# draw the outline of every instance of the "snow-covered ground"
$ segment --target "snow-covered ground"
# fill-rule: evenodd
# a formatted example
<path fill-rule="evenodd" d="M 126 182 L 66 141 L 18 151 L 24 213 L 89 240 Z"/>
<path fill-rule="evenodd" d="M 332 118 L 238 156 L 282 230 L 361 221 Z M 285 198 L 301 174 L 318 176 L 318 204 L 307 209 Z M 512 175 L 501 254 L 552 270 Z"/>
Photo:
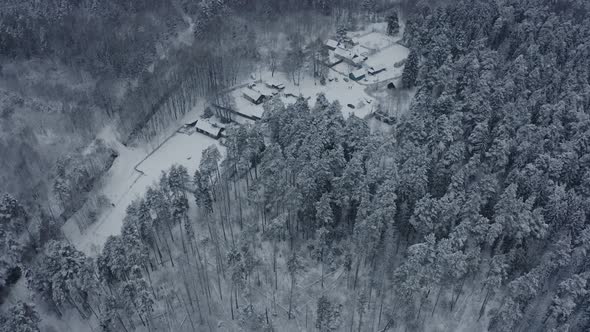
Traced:
<path fill-rule="evenodd" d="M 329 101 L 333 101 L 338 100 L 342 106 L 342 111 L 345 118 L 353 114 L 362 118 L 371 113 L 374 104 L 374 99 L 365 92 L 365 87 L 355 82 L 350 80 L 346 82 L 341 74 L 334 71 L 330 70 L 328 76 L 330 78 L 339 80 L 327 81 L 325 86 L 321 85 L 319 81 L 308 76 L 302 77 L 301 81 L 299 85 L 295 85 L 284 73 L 276 72 L 273 78 L 269 72 L 262 72 L 262 80 L 268 80 L 273 79 L 282 83 L 286 86 L 283 93 L 297 96 L 301 95 L 306 98 L 310 98 L 309 101 L 310 106 L 314 105 L 317 94 L 324 93 Z M 294 102 L 294 98 L 290 97 L 284 97 L 283 99 L 286 103 L 290 103 Z M 348 108 L 348 104 L 354 105 L 354 109 Z"/>
<path fill-rule="evenodd" d="M 118 151 L 119 155 L 110 169 L 103 177 L 102 185 L 97 189 L 98 193 L 106 196 L 114 205 L 102 212 L 98 217 L 97 222 L 81 233 L 74 220 L 70 220 L 64 225 L 63 230 L 67 237 L 77 248 L 90 255 L 97 255 L 108 236 L 119 234 L 127 206 L 134 200 L 142 196 L 150 185 L 158 181 L 161 174 L 175 164 L 186 166 L 191 176 L 198 167 L 202 151 L 210 145 L 217 145 L 223 154 L 223 148 L 218 141 L 196 132 L 190 135 L 175 132 L 154 151 L 148 145 L 135 148 L 126 147 L 120 143 L 112 129 L 107 128 L 99 136 Z M 202 110 L 201 104 L 185 116 L 186 121 L 196 118 Z M 171 131 L 176 129 L 171 127 Z"/>
<path fill-rule="evenodd" d="M 352 38 L 362 39 L 362 37 L 376 32 L 378 33 L 385 34 L 387 30 L 387 22 L 378 22 L 369 24 L 360 30 L 347 33 Z M 398 42 L 402 40 L 405 29 L 405 23 L 404 19 L 399 21 L 400 29 L 397 35 L 391 37 L 392 42 Z M 369 45 L 364 45 L 367 46 Z"/>
<path fill-rule="evenodd" d="M 218 141 L 198 133 L 187 134 L 177 133 L 175 128 L 171 128 L 165 141 L 161 139 L 141 147 L 126 147 L 117 140 L 114 131 L 107 128 L 99 137 L 116 149 L 120 153 L 109 171 L 105 174 L 96 194 L 105 196 L 114 204 L 101 213 L 97 222 L 81 233 L 74 220 L 69 220 L 64 227 L 64 232 L 70 241 L 87 254 L 94 255 L 98 253 L 108 236 L 119 234 L 127 206 L 134 200 L 142 196 L 149 186 L 157 182 L 162 172 L 177 164 L 186 166 L 190 175 L 197 169 L 204 149 L 213 144 L 217 145 L 223 154 L 224 150 Z M 382 98 L 385 88 L 371 83 L 375 81 L 391 80 L 400 75 L 403 67 L 393 69 L 393 64 L 408 57 L 408 49 L 395 43 L 401 39 L 403 28 L 398 36 L 391 37 L 384 34 L 386 27 L 385 23 L 376 23 L 350 35 L 359 38 L 363 47 L 379 49 L 369 57 L 369 64 L 387 64 L 387 70 L 376 76 L 367 75 L 367 79 L 358 83 L 348 79 L 347 74 L 351 67 L 345 64 L 328 71 L 328 79 L 325 85 L 321 85 L 319 81 L 305 74 L 296 86 L 285 73 L 278 72 L 272 77 L 270 71 L 261 68 L 254 76 L 263 81 L 273 81 L 284 84 L 285 88 L 281 94 L 286 103 L 293 103 L 296 99 L 288 94 L 309 98 L 310 107 L 314 105 L 317 94 L 324 93 L 330 101 L 339 100 L 345 118 L 353 114 L 361 118 L 369 116 Z M 261 114 L 263 106 L 254 104 L 243 97 L 241 89 L 237 89 L 231 92 L 237 109 L 244 113 Z M 198 118 L 206 105 L 199 103 L 179 124 L 191 122 Z M 236 116 L 237 122 L 244 123 L 252 121 Z M 266 88 L 262 82 L 257 85 L 266 92 L 271 89 Z"/>
<path fill-rule="evenodd" d="M 357 38 L 357 40 L 360 44 L 366 48 L 371 49 L 382 49 L 387 47 L 391 45 L 395 42 L 392 37 L 384 35 L 383 33 L 377 32 L 370 32 L 370 33 Z"/>
<path fill-rule="evenodd" d="M 382 64 L 387 69 L 375 75 L 368 75 L 366 81 L 370 83 L 379 82 L 402 76 L 404 66 L 396 67 L 393 65 L 407 59 L 409 53 L 409 49 L 399 44 L 394 44 L 372 55 L 371 55 L 365 64 L 368 67 L 372 66 L 377 67 Z"/>
<path fill-rule="evenodd" d="M 250 89 L 247 87 L 245 88 L 237 89 L 231 92 L 230 93 L 232 97 L 235 102 L 235 106 L 238 111 L 244 114 L 251 116 L 261 117 L 263 112 L 263 108 L 262 104 L 257 105 L 246 99 L 243 94 L 245 90 Z M 257 84 L 255 88 L 259 91 L 262 84 Z M 266 93 L 266 90 L 260 92 Z"/>

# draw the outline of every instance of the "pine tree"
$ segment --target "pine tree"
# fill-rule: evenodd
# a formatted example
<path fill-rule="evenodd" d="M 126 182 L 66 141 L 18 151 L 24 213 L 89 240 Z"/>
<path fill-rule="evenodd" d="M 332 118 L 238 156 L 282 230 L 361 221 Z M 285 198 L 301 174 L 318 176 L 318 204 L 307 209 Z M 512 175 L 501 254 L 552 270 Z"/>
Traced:
<path fill-rule="evenodd" d="M 331 13 L 333 6 L 333 1 L 335 0 L 318 0 L 319 4 L 319 8 L 321 11 L 321 13 L 327 16 L 329 16 Z"/>
<path fill-rule="evenodd" d="M 63 242 L 53 241 L 48 243 L 45 251 L 38 264 L 34 266 L 27 278 L 29 283 L 29 287 L 39 293 L 43 299 L 54 305 L 58 313 L 69 305 L 75 308 L 83 317 L 87 317 L 93 310 L 90 301 L 98 291 L 92 260 L 88 258 L 81 252 L 76 249 L 71 245 Z"/>
<path fill-rule="evenodd" d="M 275 290 L 278 290 L 278 273 L 277 260 L 278 248 L 277 243 L 283 238 L 285 229 L 284 229 L 287 221 L 287 217 L 284 213 L 269 222 L 263 234 L 263 239 L 271 241 L 273 250 L 272 251 L 272 266 L 274 277 Z"/>
<path fill-rule="evenodd" d="M 315 327 L 321 332 L 325 332 L 334 331 L 338 330 L 340 321 L 340 315 L 339 311 L 330 301 L 326 295 L 321 295 L 317 302 L 316 317 Z"/>
<path fill-rule="evenodd" d="M 149 326 L 154 304 L 155 303 L 151 292 L 150 292 L 148 283 L 142 278 L 138 272 L 134 272 L 131 279 L 122 283 L 120 289 L 120 294 L 123 306 L 128 313 L 133 314 L 137 314 L 140 320 L 144 326 Z M 135 270 L 139 270 L 138 266 Z"/>
<path fill-rule="evenodd" d="M 392 12 L 391 14 L 387 16 L 387 34 L 393 36 L 398 34 L 400 29 L 399 21 L 397 12 Z"/>
<path fill-rule="evenodd" d="M 128 263 L 125 249 L 125 245 L 121 236 L 111 236 L 106 240 L 101 253 L 97 258 L 97 271 L 100 278 L 109 285 L 112 285 L 118 282 L 129 279 L 131 268 Z"/>
<path fill-rule="evenodd" d="M 199 166 L 199 170 L 201 174 L 204 178 L 209 180 L 213 184 L 214 182 L 214 177 L 218 174 L 219 168 L 219 164 L 221 157 L 220 153 L 216 146 L 212 145 L 203 151 L 201 160 Z"/>
<path fill-rule="evenodd" d="M 100 314 L 99 323 L 102 332 L 113 332 L 120 331 L 119 325 L 124 331 L 129 332 L 122 319 L 120 315 L 120 310 L 123 309 L 119 298 L 111 295 L 106 298 L 103 302 L 104 307 Z"/>
<path fill-rule="evenodd" d="M 15 198 L 5 193 L 0 200 L 0 287 L 4 286 L 13 270 L 18 269 L 17 265 L 21 262 L 28 239 L 23 237 L 24 234 L 28 233 L 29 221 L 30 218 L 25 209 Z"/>
<path fill-rule="evenodd" d="M 173 165 L 170 169 L 168 173 L 168 187 L 171 191 L 175 197 L 181 196 L 185 196 L 185 189 L 188 184 L 189 180 L 189 176 L 186 167 L 179 165 Z"/>
<path fill-rule="evenodd" d="M 337 27 L 336 36 L 336 41 L 339 43 L 344 45 L 348 40 L 348 29 L 346 25 L 342 24 Z"/>
<path fill-rule="evenodd" d="M 210 118 L 215 114 L 210 106 L 207 106 L 204 111 L 202 116 L 204 119 L 208 119 Z"/>
<path fill-rule="evenodd" d="M 291 319 L 292 313 L 293 293 L 296 281 L 297 274 L 301 272 L 304 268 L 301 258 L 294 251 L 287 261 L 287 269 L 290 275 L 291 283 L 289 295 L 289 301 L 288 318 Z"/>
<path fill-rule="evenodd" d="M 0 332 L 40 332 L 39 328 L 40 318 L 33 305 L 22 302 L 18 302 L 7 310 L 7 311 L 4 315 L 0 315 Z"/>
<path fill-rule="evenodd" d="M 555 295 L 549 308 L 546 317 L 546 322 L 548 318 L 554 319 L 556 323 L 565 323 L 576 308 L 583 300 L 582 299 L 590 292 L 587 288 L 589 273 L 585 273 L 581 274 L 577 274 L 570 278 L 561 282 L 559 285 L 557 295 Z"/>
<path fill-rule="evenodd" d="M 402 75 L 402 86 L 405 88 L 411 88 L 415 86 L 418 75 L 419 69 L 419 55 L 415 50 L 411 50 L 405 65 Z"/>
<path fill-rule="evenodd" d="M 363 0 L 362 5 L 363 10 L 364 10 L 370 15 L 374 15 L 376 10 L 377 5 L 376 0 Z"/>
<path fill-rule="evenodd" d="M 195 200 L 198 206 L 203 209 L 209 214 L 213 212 L 213 202 L 211 193 L 209 189 L 209 185 L 207 180 L 203 178 L 200 171 L 196 170 L 193 178 L 193 182 L 195 187 L 194 194 Z"/>

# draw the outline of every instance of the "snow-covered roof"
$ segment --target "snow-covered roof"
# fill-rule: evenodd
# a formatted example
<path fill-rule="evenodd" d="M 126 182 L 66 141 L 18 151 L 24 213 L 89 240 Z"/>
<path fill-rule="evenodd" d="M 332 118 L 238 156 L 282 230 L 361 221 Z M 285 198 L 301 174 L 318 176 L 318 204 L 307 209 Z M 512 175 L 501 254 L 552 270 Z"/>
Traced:
<path fill-rule="evenodd" d="M 372 64 L 374 65 L 370 65 L 369 69 L 369 73 L 376 72 L 378 72 L 386 69 L 386 65 L 382 64 Z"/>
<path fill-rule="evenodd" d="M 210 118 L 205 120 L 211 124 L 211 125 L 218 128 L 225 129 L 227 128 L 227 124 L 225 124 L 218 120 L 214 117 Z"/>
<path fill-rule="evenodd" d="M 338 48 L 337 49 L 333 51 L 335 55 L 344 58 L 352 60 L 354 57 L 354 55 L 350 51 Z"/>
<path fill-rule="evenodd" d="M 193 126 L 197 123 L 198 119 L 193 119 L 188 122 L 186 122 L 184 126 L 188 127 L 192 127 Z"/>
<path fill-rule="evenodd" d="M 325 45 L 329 47 L 334 48 L 338 47 L 338 42 L 332 39 L 328 39 L 325 44 Z"/>
<path fill-rule="evenodd" d="M 266 82 L 267 86 L 272 87 L 278 89 L 284 89 L 285 87 L 285 85 L 284 84 L 277 81 L 271 80 L 270 80 Z"/>
<path fill-rule="evenodd" d="M 354 64 L 360 64 L 364 62 L 365 60 L 365 58 L 360 56 L 358 56 L 352 59 L 352 60 Z"/>
<path fill-rule="evenodd" d="M 333 66 L 337 64 L 338 64 L 343 61 L 342 58 L 340 58 L 336 57 L 332 54 L 331 53 L 328 59 L 327 64 L 329 66 Z"/>
<path fill-rule="evenodd" d="M 263 114 L 264 110 L 260 105 L 257 105 L 257 107 L 251 107 L 239 108 L 237 112 L 238 113 L 251 117 L 261 119 Z"/>
<path fill-rule="evenodd" d="M 218 128 L 212 125 L 212 124 L 205 120 L 198 120 L 196 124 L 196 129 L 206 132 L 214 136 L 218 136 L 222 128 Z"/>
<path fill-rule="evenodd" d="M 355 71 L 354 71 L 351 73 L 353 77 L 358 78 L 359 78 L 365 75 L 365 70 L 363 69 L 359 69 Z"/>
<path fill-rule="evenodd" d="M 249 88 L 243 89 L 243 94 L 255 101 L 259 100 L 262 96 L 262 95 L 260 92 L 253 90 Z"/>
<path fill-rule="evenodd" d="M 267 97 L 271 97 L 279 92 L 274 89 L 272 89 L 272 88 L 265 85 L 261 85 L 251 89 L 263 96 Z"/>

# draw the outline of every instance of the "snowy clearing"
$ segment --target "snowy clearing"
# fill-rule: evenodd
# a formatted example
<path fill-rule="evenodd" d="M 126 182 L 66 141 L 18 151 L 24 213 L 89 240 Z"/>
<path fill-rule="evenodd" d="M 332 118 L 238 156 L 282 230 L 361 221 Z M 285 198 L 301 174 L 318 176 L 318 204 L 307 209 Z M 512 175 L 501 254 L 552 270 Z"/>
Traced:
<path fill-rule="evenodd" d="M 150 185 L 158 181 L 161 174 L 175 164 L 185 165 L 191 175 L 198 167 L 203 149 L 215 144 L 223 154 L 223 148 L 218 141 L 204 135 L 192 131 L 190 135 L 175 132 L 158 147 L 150 153 L 149 145 L 135 148 L 130 148 L 123 145 L 117 140 L 111 128 L 105 130 L 99 137 L 113 146 L 120 154 L 110 169 L 104 176 L 102 186 L 97 189 L 98 194 L 103 194 L 114 204 L 98 216 L 98 221 L 81 233 L 75 221 L 71 219 L 64 225 L 63 229 L 66 236 L 77 248 L 90 255 L 98 254 L 103 244 L 109 236 L 119 234 L 128 205 L 134 200 L 141 197 Z M 185 116 L 183 120 L 189 120 L 197 117 L 203 109 L 201 104 Z"/>

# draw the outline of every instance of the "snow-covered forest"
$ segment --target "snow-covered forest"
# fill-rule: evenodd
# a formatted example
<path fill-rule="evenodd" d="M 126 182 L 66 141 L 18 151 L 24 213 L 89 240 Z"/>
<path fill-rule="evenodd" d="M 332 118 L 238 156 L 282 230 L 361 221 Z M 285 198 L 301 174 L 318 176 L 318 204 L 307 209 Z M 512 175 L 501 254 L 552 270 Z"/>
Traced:
<path fill-rule="evenodd" d="M 0 332 L 75 331 L 590 331 L 590 2 L 583 0 L 129 0 L 1 1 L 0 10 Z"/>

